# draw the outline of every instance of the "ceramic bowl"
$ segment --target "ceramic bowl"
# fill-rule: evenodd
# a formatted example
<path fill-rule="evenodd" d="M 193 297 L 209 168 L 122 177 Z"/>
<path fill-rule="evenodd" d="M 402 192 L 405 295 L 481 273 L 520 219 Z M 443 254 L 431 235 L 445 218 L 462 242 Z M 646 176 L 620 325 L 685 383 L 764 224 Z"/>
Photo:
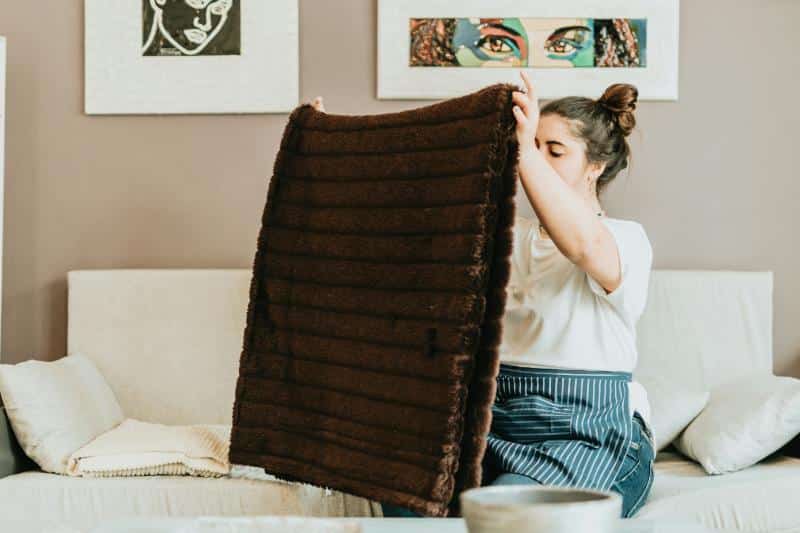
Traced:
<path fill-rule="evenodd" d="M 622 513 L 622 498 L 617 492 L 544 485 L 493 485 L 466 490 L 460 494 L 461 513 L 469 533 L 612 533 L 617 527 Z"/>

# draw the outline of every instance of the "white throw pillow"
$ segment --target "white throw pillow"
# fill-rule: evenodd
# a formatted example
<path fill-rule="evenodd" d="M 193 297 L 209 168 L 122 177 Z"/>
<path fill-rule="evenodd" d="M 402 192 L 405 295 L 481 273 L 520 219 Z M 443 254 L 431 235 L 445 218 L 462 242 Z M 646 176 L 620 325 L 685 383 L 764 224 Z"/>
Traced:
<path fill-rule="evenodd" d="M 710 474 L 719 474 L 736 471 L 757 463 L 787 443 L 800 432 L 800 379 L 767 374 L 737 379 L 712 389 L 709 403 L 684 431 L 675 442 L 676 446 L 682 453 L 698 462 Z"/>
<path fill-rule="evenodd" d="M 651 419 L 650 421 L 658 452 L 672 443 L 687 426 L 703 409 L 710 397 L 710 391 L 693 390 L 674 380 L 658 377 L 641 377 L 637 378 L 647 391 L 648 402 L 650 406 Z"/>
<path fill-rule="evenodd" d="M 25 453 L 45 471 L 62 474 L 66 473 L 67 461 L 71 454 L 102 433 L 121 423 L 125 418 L 113 392 L 91 360 L 81 354 L 73 354 L 51 362 L 31 360 L 15 364 L 0 364 L 0 394 L 14 432 Z"/>

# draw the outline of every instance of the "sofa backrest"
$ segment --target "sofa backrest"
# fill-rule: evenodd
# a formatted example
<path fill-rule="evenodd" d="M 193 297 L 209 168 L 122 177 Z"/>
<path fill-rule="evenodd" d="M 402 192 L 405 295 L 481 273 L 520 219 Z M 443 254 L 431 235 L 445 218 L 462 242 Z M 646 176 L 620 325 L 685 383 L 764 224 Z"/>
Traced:
<path fill-rule="evenodd" d="M 72 271 L 68 273 L 68 354 L 82 353 L 92 359 L 111 386 L 126 416 L 150 422 L 170 424 L 230 424 L 248 303 L 251 271 L 246 269 L 119 269 Z"/>
<path fill-rule="evenodd" d="M 230 424 L 248 303 L 251 269 L 120 269 L 72 271 L 68 273 L 68 354 L 83 353 L 93 360 L 110 384 L 127 416 L 147 421 L 174 424 Z M 639 364 L 634 373 L 635 377 L 659 375 L 707 388 L 746 373 L 772 371 L 772 272 L 656 270 L 652 271 L 647 305 L 638 327 Z"/>
<path fill-rule="evenodd" d="M 653 270 L 650 279 L 648 301 L 644 312 L 637 325 L 637 343 L 639 359 L 633 376 L 646 383 L 655 376 L 670 379 L 700 390 L 709 390 L 715 386 L 743 375 L 773 371 L 772 320 L 773 271 L 758 271 L 666 270 Z"/>

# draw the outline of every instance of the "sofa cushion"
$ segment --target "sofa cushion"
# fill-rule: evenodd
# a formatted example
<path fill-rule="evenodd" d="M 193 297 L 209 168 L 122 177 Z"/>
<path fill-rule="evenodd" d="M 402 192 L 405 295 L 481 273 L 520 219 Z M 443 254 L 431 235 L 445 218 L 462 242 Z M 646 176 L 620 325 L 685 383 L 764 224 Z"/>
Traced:
<path fill-rule="evenodd" d="M 68 354 L 82 353 L 93 361 L 113 390 L 126 416 L 147 422 L 181 425 L 204 424 L 231 424 L 238 359 L 241 350 L 251 272 L 246 269 L 117 269 L 71 271 L 68 275 Z"/>
<path fill-rule="evenodd" d="M 800 433 L 800 378 L 766 374 L 749 376 L 714 388 L 708 403 L 701 413 L 694 419 L 675 442 L 675 446 L 684 454 L 700 463 L 709 474 L 720 474 L 736 471 L 754 464 L 768 455 L 776 451 Z"/>
<path fill-rule="evenodd" d="M 0 394 L 11 425 L 22 449 L 45 471 L 64 474 L 69 456 L 76 450 L 102 433 L 114 427 L 123 420 L 123 413 L 112 391 L 91 360 L 78 353 L 50 362 L 31 360 L 15 364 L 0 364 Z"/>
<path fill-rule="evenodd" d="M 652 272 L 646 308 L 637 325 L 637 345 L 639 356 L 634 376 L 658 375 L 697 390 L 712 390 L 715 386 L 747 375 L 772 373 L 773 278 L 773 271 L 691 270 L 658 269 Z"/>
<path fill-rule="evenodd" d="M 702 410 L 707 403 L 710 396 L 709 391 L 696 389 L 681 382 L 677 382 L 662 376 L 639 376 L 638 379 L 647 392 L 647 396 L 650 406 L 651 420 L 657 451 L 663 450 L 672 443 L 685 428 Z"/>
<path fill-rule="evenodd" d="M 202 478 L 183 476 L 157 476 L 110 478 L 80 478 L 51 474 L 40 471 L 30 471 L 0 479 L 0 529 L 5 521 L 24 523 L 34 516 L 37 520 L 65 525 L 84 531 L 90 531 L 101 522 L 128 517 L 189 517 L 206 515 L 225 516 L 287 515 L 320 516 L 382 516 L 379 503 L 341 492 L 331 491 L 305 484 L 273 480 L 234 478 Z"/>
<path fill-rule="evenodd" d="M 656 520 L 685 520 L 700 523 L 708 527 L 757 532 L 772 531 L 800 531 L 800 516 L 797 512 L 796 496 L 800 491 L 800 459 L 777 454 L 771 456 L 755 465 L 736 472 L 723 475 L 710 475 L 697 463 L 685 457 L 672 448 L 659 453 L 656 458 L 654 482 L 645 504 L 634 517 Z"/>

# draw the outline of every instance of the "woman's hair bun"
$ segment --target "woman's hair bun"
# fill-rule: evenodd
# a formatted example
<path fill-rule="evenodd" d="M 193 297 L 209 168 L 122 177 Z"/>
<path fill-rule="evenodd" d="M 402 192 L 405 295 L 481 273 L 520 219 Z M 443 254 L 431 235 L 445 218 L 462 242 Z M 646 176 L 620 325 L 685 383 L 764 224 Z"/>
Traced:
<path fill-rule="evenodd" d="M 596 102 L 610 112 L 614 121 L 620 128 L 625 136 L 629 135 L 635 125 L 634 111 L 638 100 L 638 90 L 634 85 L 623 83 L 617 83 L 611 85 L 605 90 L 603 94 Z"/>

